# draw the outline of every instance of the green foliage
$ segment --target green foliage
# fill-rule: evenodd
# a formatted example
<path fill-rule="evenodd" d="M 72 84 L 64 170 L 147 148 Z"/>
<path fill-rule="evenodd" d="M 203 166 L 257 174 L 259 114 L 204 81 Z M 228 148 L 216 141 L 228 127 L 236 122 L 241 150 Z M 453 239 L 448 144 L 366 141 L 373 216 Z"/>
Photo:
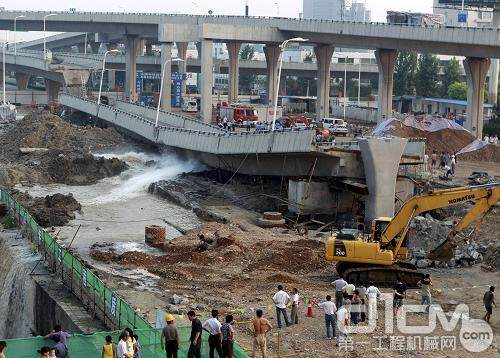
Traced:
<path fill-rule="evenodd" d="M 397 62 L 395 66 L 394 81 L 394 94 L 398 96 L 403 95 L 411 95 L 415 94 L 416 80 L 417 69 L 418 61 L 417 54 L 414 52 L 400 51 Z"/>
<path fill-rule="evenodd" d="M 448 98 L 452 99 L 461 100 L 466 100 L 467 98 L 467 86 L 465 82 L 454 82 L 449 85 L 447 92 Z"/>
<path fill-rule="evenodd" d="M 435 55 L 424 54 L 419 57 L 418 62 L 418 67 L 416 85 L 416 94 L 423 97 L 429 97 L 434 98 L 439 96 L 439 60 Z"/>
<path fill-rule="evenodd" d="M 460 65 L 459 61 L 454 57 L 444 65 L 443 70 L 443 74 L 441 88 L 441 95 L 444 99 L 448 96 L 448 92 L 449 88 L 453 83 L 462 81 L 462 77 Z"/>
<path fill-rule="evenodd" d="M 249 44 L 246 44 L 243 48 L 240 53 L 240 58 L 243 60 L 252 60 L 254 56 L 255 50 L 253 46 Z"/>
<path fill-rule="evenodd" d="M 483 133 L 491 137 L 492 136 L 497 135 L 497 137 L 500 137 L 500 119 L 495 119 L 497 120 L 491 120 L 485 123 L 484 127 L 483 128 Z"/>
<path fill-rule="evenodd" d="M 5 229 L 11 229 L 17 227 L 17 224 L 14 218 L 9 214 L 7 214 L 3 219 L 2 224 Z"/>

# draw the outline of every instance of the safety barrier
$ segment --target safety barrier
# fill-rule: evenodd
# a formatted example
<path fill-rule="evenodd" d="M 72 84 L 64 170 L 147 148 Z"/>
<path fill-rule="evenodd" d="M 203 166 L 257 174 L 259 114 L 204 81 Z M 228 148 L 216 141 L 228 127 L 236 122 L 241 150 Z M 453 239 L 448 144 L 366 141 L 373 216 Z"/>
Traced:
<path fill-rule="evenodd" d="M 69 351 L 72 358 L 84 358 L 100 356 L 106 335 L 111 335 L 116 344 L 123 328 L 130 327 L 139 337 L 139 341 L 142 347 L 141 357 L 148 358 L 163 356 L 165 353 L 161 346 L 161 329 L 155 329 L 145 320 L 138 313 L 134 308 L 113 291 L 109 289 L 93 270 L 88 267 L 68 250 L 57 243 L 57 241 L 36 222 L 26 209 L 22 206 L 4 190 L 0 190 L 0 201 L 13 211 L 19 226 L 25 227 L 30 232 L 35 245 L 52 271 L 59 274 L 63 283 L 81 302 L 91 315 L 102 321 L 105 325 L 117 331 L 109 332 L 99 332 L 89 335 L 73 335 L 67 342 Z M 8 357 L 31 358 L 36 356 L 37 350 L 44 346 L 52 346 L 53 343 L 40 337 L 7 340 Z M 190 326 L 178 327 L 180 342 L 179 352 L 180 356 L 186 356 L 189 346 Z M 202 357 L 209 357 L 208 334 L 204 334 L 202 344 Z M 244 358 L 248 356 L 242 348 L 234 344 L 234 358 Z"/>

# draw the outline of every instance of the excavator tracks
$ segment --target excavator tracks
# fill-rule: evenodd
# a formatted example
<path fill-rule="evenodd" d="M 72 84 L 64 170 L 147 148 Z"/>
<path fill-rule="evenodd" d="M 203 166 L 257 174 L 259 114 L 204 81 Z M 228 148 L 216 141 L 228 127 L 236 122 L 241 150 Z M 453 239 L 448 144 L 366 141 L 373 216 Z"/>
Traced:
<path fill-rule="evenodd" d="M 402 282 L 406 284 L 408 288 L 417 288 L 417 282 L 424 278 L 424 274 L 418 271 L 415 266 L 409 263 L 403 262 L 390 266 L 368 265 L 345 262 L 338 262 L 336 267 L 337 273 L 341 276 L 348 282 L 357 286 L 362 284 L 366 287 L 369 282 L 374 282 L 377 287 L 393 287 L 399 278 Z"/>

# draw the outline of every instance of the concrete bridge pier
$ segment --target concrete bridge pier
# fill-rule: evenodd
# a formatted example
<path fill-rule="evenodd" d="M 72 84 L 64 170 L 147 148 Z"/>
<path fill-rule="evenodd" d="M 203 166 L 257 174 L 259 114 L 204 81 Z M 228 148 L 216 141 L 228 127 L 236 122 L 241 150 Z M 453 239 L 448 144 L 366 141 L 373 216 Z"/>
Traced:
<path fill-rule="evenodd" d="M 186 62 L 187 58 L 187 52 L 188 42 L 176 42 L 176 44 L 178 52 L 178 58 L 184 60 L 177 63 L 179 73 L 184 74 L 184 76 L 187 72 L 186 70 L 187 66 Z M 183 80 L 182 85 L 182 96 L 186 95 L 186 82 L 187 81 Z"/>
<path fill-rule="evenodd" d="M 213 40 L 209 39 L 203 39 L 201 42 L 201 87 L 200 91 L 201 101 L 201 114 L 204 122 L 208 123 L 212 123 L 212 92 L 213 70 Z"/>
<path fill-rule="evenodd" d="M 161 103 L 161 108 L 166 111 L 171 111 L 171 72 L 172 62 L 171 64 L 172 56 L 171 58 L 172 43 L 161 43 L 161 57 L 162 69 L 163 83 Z"/>
<path fill-rule="evenodd" d="M 376 49 L 375 54 L 379 71 L 378 98 L 378 116 L 377 124 L 392 116 L 392 106 L 393 80 L 394 70 L 398 55 L 398 51 L 390 49 Z"/>
<path fill-rule="evenodd" d="M 266 59 L 267 67 L 267 90 L 268 104 L 273 105 L 275 100 L 278 71 L 278 64 L 280 53 L 280 49 L 278 45 L 271 45 L 269 44 L 264 47 L 264 51 Z"/>
<path fill-rule="evenodd" d="M 136 85 L 137 73 L 137 64 L 136 57 L 138 45 L 138 40 L 136 36 L 131 36 L 129 35 L 125 37 L 126 54 L 125 55 L 125 82 L 124 95 L 127 96 L 130 102 L 135 102 L 137 99 Z"/>
<path fill-rule="evenodd" d="M 27 89 L 30 77 L 30 75 L 28 74 L 17 72 L 16 71 L 15 76 L 17 86 L 17 90 L 22 91 L 26 90 Z"/>
<path fill-rule="evenodd" d="M 467 57 L 463 62 L 464 68 L 466 73 L 467 85 L 467 117 L 465 127 L 477 138 L 482 138 L 483 126 L 484 87 L 490 64 L 490 59 L 483 58 Z"/>
<path fill-rule="evenodd" d="M 369 193 L 365 203 L 365 224 L 369 225 L 373 219 L 384 216 L 389 217 L 394 217 L 396 180 L 402 154 L 407 143 L 407 139 L 399 138 L 368 137 L 359 139 L 359 145 L 362 156 L 366 181 Z"/>
<path fill-rule="evenodd" d="M 57 104 L 58 102 L 59 93 L 61 88 L 62 84 L 56 81 L 45 79 L 45 86 L 47 94 L 48 104 L 50 105 Z"/>
<path fill-rule="evenodd" d="M 228 100 L 229 98 L 229 103 L 238 102 L 239 70 L 239 54 L 241 46 L 241 42 L 235 41 L 226 42 L 226 44 L 229 56 L 229 93 Z"/>
<path fill-rule="evenodd" d="M 489 78 L 489 95 L 488 102 L 494 106 L 498 105 L 497 104 L 498 94 L 498 86 L 499 80 L 498 82 L 499 74 L 499 59 L 491 59 L 490 73 Z"/>
<path fill-rule="evenodd" d="M 330 45 L 319 44 L 314 49 L 314 51 L 316 56 L 318 69 L 317 82 L 318 80 L 317 89 L 316 114 L 318 119 L 324 118 L 329 116 L 330 80 L 330 66 L 335 47 Z"/>

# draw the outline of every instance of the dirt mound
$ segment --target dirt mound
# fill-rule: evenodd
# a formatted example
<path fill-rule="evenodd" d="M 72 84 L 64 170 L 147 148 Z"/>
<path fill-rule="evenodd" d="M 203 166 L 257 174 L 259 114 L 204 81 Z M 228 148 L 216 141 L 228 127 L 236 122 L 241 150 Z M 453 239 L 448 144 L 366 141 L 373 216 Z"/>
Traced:
<path fill-rule="evenodd" d="M 11 159 L 20 157 L 19 147 L 55 149 L 62 151 L 71 151 L 76 150 L 86 152 L 112 148 L 125 142 L 123 138 L 116 130 L 109 128 L 103 129 L 98 127 L 88 126 L 83 127 L 70 124 L 59 117 L 44 111 L 42 112 L 32 112 L 28 114 L 14 126 L 4 133 L 0 135 L 0 141 L 3 145 L 0 149 L 0 155 Z"/>
<path fill-rule="evenodd" d="M 484 147 L 479 150 L 458 155 L 458 159 L 464 161 L 481 161 L 500 162 L 500 147 L 491 144 Z"/>
<path fill-rule="evenodd" d="M 71 194 L 65 195 L 58 193 L 50 196 L 33 198 L 29 194 L 16 191 L 12 191 L 11 195 L 25 207 L 29 208 L 29 212 L 41 227 L 62 226 L 67 224 L 70 220 L 75 218 L 75 211 L 81 211 L 81 206 Z"/>
<path fill-rule="evenodd" d="M 81 185 L 92 184 L 103 178 L 116 175 L 129 167 L 124 162 L 115 158 L 111 159 L 98 157 L 94 157 L 91 152 L 115 147 L 124 143 L 124 139 L 113 129 L 103 129 L 96 127 L 79 127 L 66 122 L 59 117 L 46 112 L 32 112 L 16 123 L 4 133 L 0 133 L 0 178 L 0 185 L 10 187 L 18 183 L 29 185 L 36 183 L 44 184 L 51 183 L 62 183 L 72 185 Z"/>
<path fill-rule="evenodd" d="M 395 136 L 406 138 L 413 137 L 426 138 L 426 152 L 430 155 L 435 149 L 438 153 L 445 152 L 454 153 L 458 151 L 474 141 L 474 136 L 468 132 L 463 130 L 448 129 L 444 129 L 434 132 L 428 132 L 416 128 L 403 125 L 400 121 L 394 121 L 389 124 L 396 128 L 392 129 L 385 133 Z"/>

